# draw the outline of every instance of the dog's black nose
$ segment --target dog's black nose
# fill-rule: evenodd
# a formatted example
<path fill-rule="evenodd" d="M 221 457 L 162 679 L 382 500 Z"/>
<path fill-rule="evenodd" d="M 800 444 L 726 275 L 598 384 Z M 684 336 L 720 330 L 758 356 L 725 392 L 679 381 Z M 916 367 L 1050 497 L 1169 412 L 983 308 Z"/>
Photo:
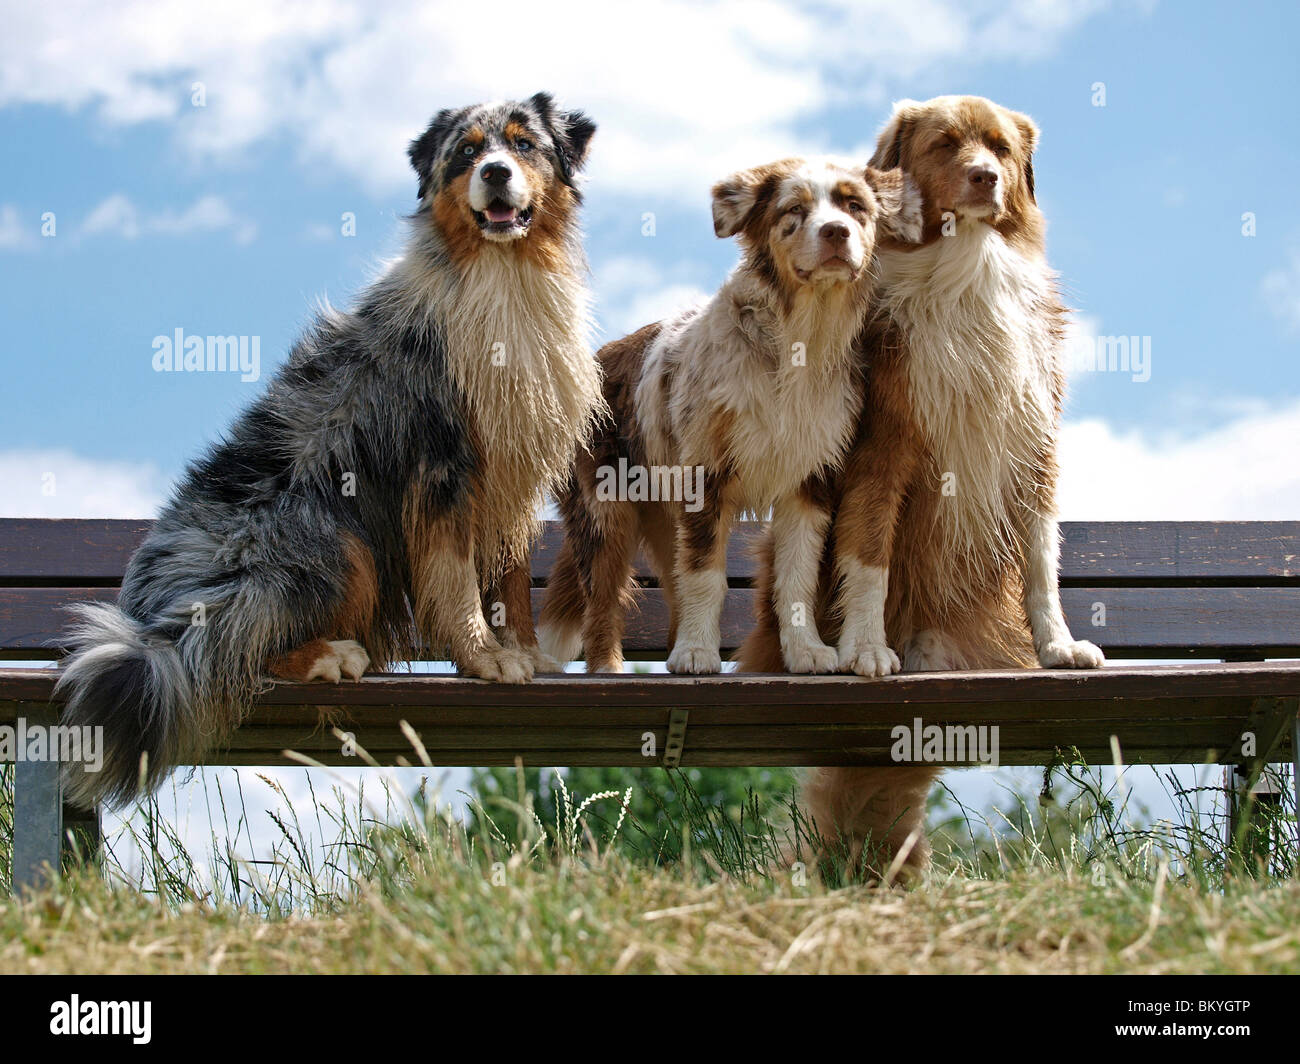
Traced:
<path fill-rule="evenodd" d="M 820 237 L 830 243 L 839 243 L 846 242 L 851 234 L 847 224 L 840 222 L 827 222 L 820 229 Z"/>
<path fill-rule="evenodd" d="M 481 179 L 488 185 L 498 186 L 506 184 L 512 176 L 512 172 L 509 166 L 499 161 L 493 161 L 483 166 L 480 172 Z"/>
<path fill-rule="evenodd" d="M 993 186 L 997 184 L 998 180 L 998 174 L 996 170 L 982 166 L 971 167 L 968 173 L 969 180 L 972 184 Z"/>

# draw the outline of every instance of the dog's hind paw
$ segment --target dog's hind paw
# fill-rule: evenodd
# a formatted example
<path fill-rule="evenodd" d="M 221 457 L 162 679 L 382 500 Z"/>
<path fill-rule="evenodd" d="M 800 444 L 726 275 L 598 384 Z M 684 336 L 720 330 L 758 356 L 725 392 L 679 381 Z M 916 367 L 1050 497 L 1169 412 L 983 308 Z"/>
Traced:
<path fill-rule="evenodd" d="M 369 655 L 362 645 L 352 639 L 328 642 L 337 664 L 338 674 L 334 676 L 332 682 L 340 682 L 343 676 L 355 681 L 361 679 L 370 664 Z"/>
<path fill-rule="evenodd" d="M 532 662 L 534 674 L 562 673 L 566 670 L 559 661 L 544 651 L 536 644 L 524 650 Z"/>
<path fill-rule="evenodd" d="M 473 657 L 462 669 L 463 674 L 495 682 L 515 684 L 526 683 L 534 678 L 534 662 L 527 652 L 517 649 L 496 647 L 498 648 L 485 648 Z"/>
<path fill-rule="evenodd" d="M 352 640 L 327 641 L 318 639 L 268 662 L 268 671 L 272 676 L 297 682 L 325 681 L 339 684 L 344 677 L 359 681 L 370 664 L 369 655 L 362 645 Z"/>

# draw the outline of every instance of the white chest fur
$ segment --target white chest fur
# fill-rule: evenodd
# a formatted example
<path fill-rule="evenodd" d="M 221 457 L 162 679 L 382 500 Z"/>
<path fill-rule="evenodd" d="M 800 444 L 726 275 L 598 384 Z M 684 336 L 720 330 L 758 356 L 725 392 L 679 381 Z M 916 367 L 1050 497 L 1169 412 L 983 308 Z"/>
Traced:
<path fill-rule="evenodd" d="M 778 314 L 737 300 L 726 287 L 706 305 L 667 323 L 649 350 L 637 398 L 638 416 L 652 462 L 667 464 L 711 464 L 721 458 L 734 474 L 741 504 L 748 510 L 763 512 L 826 465 L 837 464 L 847 447 L 861 398 L 850 348 L 865 306 L 860 293 L 846 292 L 843 299 L 797 302 L 791 314 Z M 725 434 L 727 454 L 717 455 L 720 434 Z M 665 373 L 672 379 L 666 394 L 661 384 Z"/>
<path fill-rule="evenodd" d="M 551 443 L 560 442 L 569 451 L 599 392 L 599 374 L 588 343 L 589 301 L 584 287 L 572 277 L 539 269 L 516 254 L 489 246 L 466 270 L 444 316 L 449 372 L 467 399 L 485 447 L 544 459 Z"/>
<path fill-rule="evenodd" d="M 588 431 L 593 411 L 601 404 L 599 371 L 589 343 L 589 297 L 576 276 L 543 271 L 511 250 L 485 247 L 448 294 L 442 321 L 450 376 L 464 396 L 481 455 L 479 497 L 475 499 L 481 541 L 496 539 L 508 550 L 524 548 L 543 495 L 557 485 L 569 468 L 575 444 Z"/>
<path fill-rule="evenodd" d="M 1025 258 L 988 225 L 965 223 L 952 235 L 913 252 L 882 254 L 881 297 L 906 338 L 909 382 L 915 415 L 933 460 L 934 490 L 941 495 L 939 510 L 948 547 L 957 554 L 1010 557 L 1015 548 L 1016 508 L 1026 500 L 1046 442 L 1055 436 L 1052 384 L 1057 357 L 1054 277 L 1044 263 Z"/>

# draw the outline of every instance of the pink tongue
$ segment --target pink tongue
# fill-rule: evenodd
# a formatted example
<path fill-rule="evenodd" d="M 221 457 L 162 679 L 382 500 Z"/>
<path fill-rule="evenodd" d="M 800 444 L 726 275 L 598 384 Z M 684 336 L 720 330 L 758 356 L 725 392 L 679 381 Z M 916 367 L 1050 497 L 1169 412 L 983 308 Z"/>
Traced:
<path fill-rule="evenodd" d="M 515 218 L 516 210 L 511 207 L 488 207 L 485 212 L 488 219 L 494 223 L 498 223 L 511 221 Z"/>

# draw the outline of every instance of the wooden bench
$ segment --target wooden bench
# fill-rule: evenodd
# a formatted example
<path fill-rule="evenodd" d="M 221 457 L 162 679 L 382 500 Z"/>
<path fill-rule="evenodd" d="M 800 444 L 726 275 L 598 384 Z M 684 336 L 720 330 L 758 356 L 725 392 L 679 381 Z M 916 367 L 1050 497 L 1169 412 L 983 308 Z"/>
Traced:
<path fill-rule="evenodd" d="M 519 687 L 410 672 L 367 676 L 361 683 L 274 686 L 227 748 L 209 756 L 210 765 L 284 765 L 286 748 L 334 766 L 360 764 L 320 722 L 322 708 L 381 764 L 418 761 L 400 723 L 415 727 L 434 765 L 601 765 L 760 766 L 889 765 L 896 724 L 997 725 L 1001 765 L 1046 764 L 1075 749 L 1091 763 L 1111 763 L 1115 741 L 1126 764 L 1217 762 L 1243 766 L 1250 782 L 1265 762 L 1282 760 L 1297 747 L 1300 662 L 1266 658 L 1300 658 L 1300 522 L 1150 523 L 1096 522 L 1063 525 L 1062 598 L 1074 634 L 1099 643 L 1111 659 L 1218 659 L 1165 666 L 1116 666 L 1093 672 L 1019 671 L 915 674 L 872 680 L 841 676 L 549 676 Z M 8 660 L 56 658 L 66 618 L 60 607 L 77 600 L 114 600 L 127 560 L 148 529 L 147 521 L 0 519 L 0 657 Z M 14 886 L 37 881 L 44 866 L 57 867 L 72 826 L 94 839 L 98 820 L 62 807 L 56 765 L 22 761 L 16 767 Z M 57 721 L 53 669 L 0 668 L 0 726 Z M 731 544 L 723 635 L 728 651 L 745 635 L 752 613 L 752 527 L 743 527 Z M 662 595 L 642 561 L 637 564 L 645 589 L 626 633 L 628 658 L 665 658 L 666 616 Z M 533 556 L 534 608 L 538 607 L 561 534 L 550 524 Z"/>

